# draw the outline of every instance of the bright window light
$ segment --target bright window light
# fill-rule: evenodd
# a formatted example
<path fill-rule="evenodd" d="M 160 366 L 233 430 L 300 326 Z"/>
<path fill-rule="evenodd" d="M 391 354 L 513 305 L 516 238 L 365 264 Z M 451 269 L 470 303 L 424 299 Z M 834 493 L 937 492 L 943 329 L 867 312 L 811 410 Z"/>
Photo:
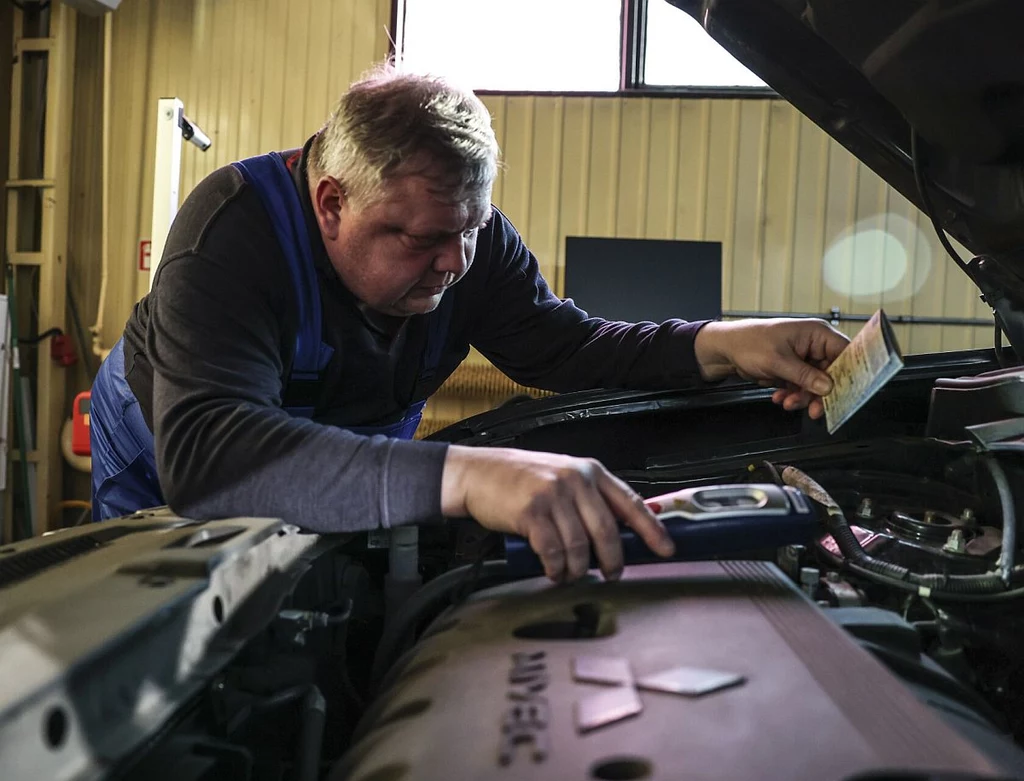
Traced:
<path fill-rule="evenodd" d="M 619 89 L 619 59 L 622 0 L 405 0 L 405 25 L 402 45 L 404 66 L 412 72 L 441 74 L 476 90 L 613 92 Z"/>
<path fill-rule="evenodd" d="M 649 0 L 647 12 L 647 31 L 644 81 L 647 85 L 708 88 L 723 87 L 753 87 L 766 88 L 766 84 L 711 38 L 696 20 L 685 12 L 671 5 L 665 0 Z"/>

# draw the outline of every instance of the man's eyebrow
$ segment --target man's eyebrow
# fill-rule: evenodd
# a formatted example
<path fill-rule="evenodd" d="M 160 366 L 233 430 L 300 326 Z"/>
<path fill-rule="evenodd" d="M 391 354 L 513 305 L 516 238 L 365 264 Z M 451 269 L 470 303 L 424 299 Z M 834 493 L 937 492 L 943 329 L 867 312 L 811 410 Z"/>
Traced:
<path fill-rule="evenodd" d="M 422 233 L 418 233 L 402 228 L 398 228 L 407 235 L 413 238 L 424 239 L 437 239 L 466 232 L 466 231 L 485 227 L 490 222 L 490 214 L 480 221 L 476 221 L 476 223 L 470 227 L 450 231 L 448 230 L 440 230 Z"/>
<path fill-rule="evenodd" d="M 492 208 L 483 209 L 480 219 L 473 221 L 469 227 L 450 231 L 446 230 L 440 230 L 421 232 L 417 232 L 411 227 L 404 224 L 400 218 L 389 220 L 387 224 L 389 230 L 397 231 L 413 238 L 423 239 L 430 238 L 437 238 L 455 235 L 469 230 L 483 228 L 492 220 L 494 213 Z"/>

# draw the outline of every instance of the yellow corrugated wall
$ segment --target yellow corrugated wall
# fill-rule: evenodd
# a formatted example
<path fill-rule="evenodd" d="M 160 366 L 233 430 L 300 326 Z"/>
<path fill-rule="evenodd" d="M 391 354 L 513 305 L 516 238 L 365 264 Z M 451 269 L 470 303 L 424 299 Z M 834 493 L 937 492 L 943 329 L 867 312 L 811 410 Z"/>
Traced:
<path fill-rule="evenodd" d="M 577 235 L 715 240 L 723 243 L 725 309 L 824 311 L 833 306 L 866 314 L 883 304 L 892 314 L 984 316 L 985 310 L 970 287 L 944 255 L 927 221 L 907 202 L 783 100 L 513 96 L 486 96 L 507 163 L 493 198 L 521 230 L 556 289 L 560 288 L 566 235 Z M 177 95 L 185 101 L 187 114 L 206 130 L 215 144 L 205 155 L 187 144 L 183 150 L 182 197 L 212 169 L 244 155 L 301 143 L 321 122 L 346 84 L 386 52 L 391 0 L 184 0 L 177 2 L 126 0 L 114 15 L 111 275 L 104 314 L 103 344 L 109 348 L 148 281 L 136 268 L 137 242 L 147 235 L 152 194 L 153 120 L 158 96 Z M 98 164 L 100 35 L 95 20 L 82 18 L 80 24 L 73 183 L 78 201 L 72 220 L 72 281 L 89 323 L 95 314 L 99 285 Z M 990 344 L 989 329 L 918 326 L 897 328 L 905 352 L 927 352 Z M 853 297 L 835 274 L 848 267 L 842 253 L 882 257 L 898 282 L 889 292 Z M 446 417 L 472 413 L 488 402 L 448 404 L 440 413 Z M 826 256 L 834 265 L 828 286 L 822 271 Z M 866 282 L 852 270 L 850 284 Z M 858 239 L 842 241 L 857 227 Z"/>

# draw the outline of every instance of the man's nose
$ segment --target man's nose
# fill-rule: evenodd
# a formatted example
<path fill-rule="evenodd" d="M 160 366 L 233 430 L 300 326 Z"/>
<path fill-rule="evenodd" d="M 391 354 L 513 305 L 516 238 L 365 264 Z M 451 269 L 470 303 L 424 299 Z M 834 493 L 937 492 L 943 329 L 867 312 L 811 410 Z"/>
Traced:
<path fill-rule="evenodd" d="M 432 265 L 435 272 L 446 274 L 451 273 L 458 277 L 462 275 L 467 269 L 469 260 L 468 256 L 469 246 L 462 235 L 458 235 L 443 244 L 435 257 Z"/>

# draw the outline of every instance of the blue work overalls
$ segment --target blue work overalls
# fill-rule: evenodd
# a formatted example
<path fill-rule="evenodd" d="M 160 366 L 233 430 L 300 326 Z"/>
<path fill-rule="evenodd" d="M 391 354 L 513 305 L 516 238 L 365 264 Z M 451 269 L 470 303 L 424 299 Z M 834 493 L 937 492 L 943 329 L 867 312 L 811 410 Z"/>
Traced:
<path fill-rule="evenodd" d="M 92 510 L 93 520 L 104 520 L 165 504 L 159 484 L 155 460 L 154 437 L 145 421 L 139 405 L 125 377 L 123 343 L 121 338 L 102 364 L 91 390 Z M 288 382 L 316 382 L 332 357 L 333 348 L 322 342 L 321 301 L 309 235 L 298 191 L 281 154 L 274 152 L 233 163 L 248 183 L 258 192 L 271 219 L 277 237 L 286 258 L 297 297 L 299 317 L 295 356 Z M 445 296 L 431 320 L 419 378 L 431 377 L 439 364 L 450 318 L 451 296 Z M 383 427 L 343 427 L 355 433 L 412 439 L 421 419 L 425 400 L 412 404 L 399 421 Z M 312 417 L 313 407 L 286 406 L 285 410 L 295 417 Z"/>

